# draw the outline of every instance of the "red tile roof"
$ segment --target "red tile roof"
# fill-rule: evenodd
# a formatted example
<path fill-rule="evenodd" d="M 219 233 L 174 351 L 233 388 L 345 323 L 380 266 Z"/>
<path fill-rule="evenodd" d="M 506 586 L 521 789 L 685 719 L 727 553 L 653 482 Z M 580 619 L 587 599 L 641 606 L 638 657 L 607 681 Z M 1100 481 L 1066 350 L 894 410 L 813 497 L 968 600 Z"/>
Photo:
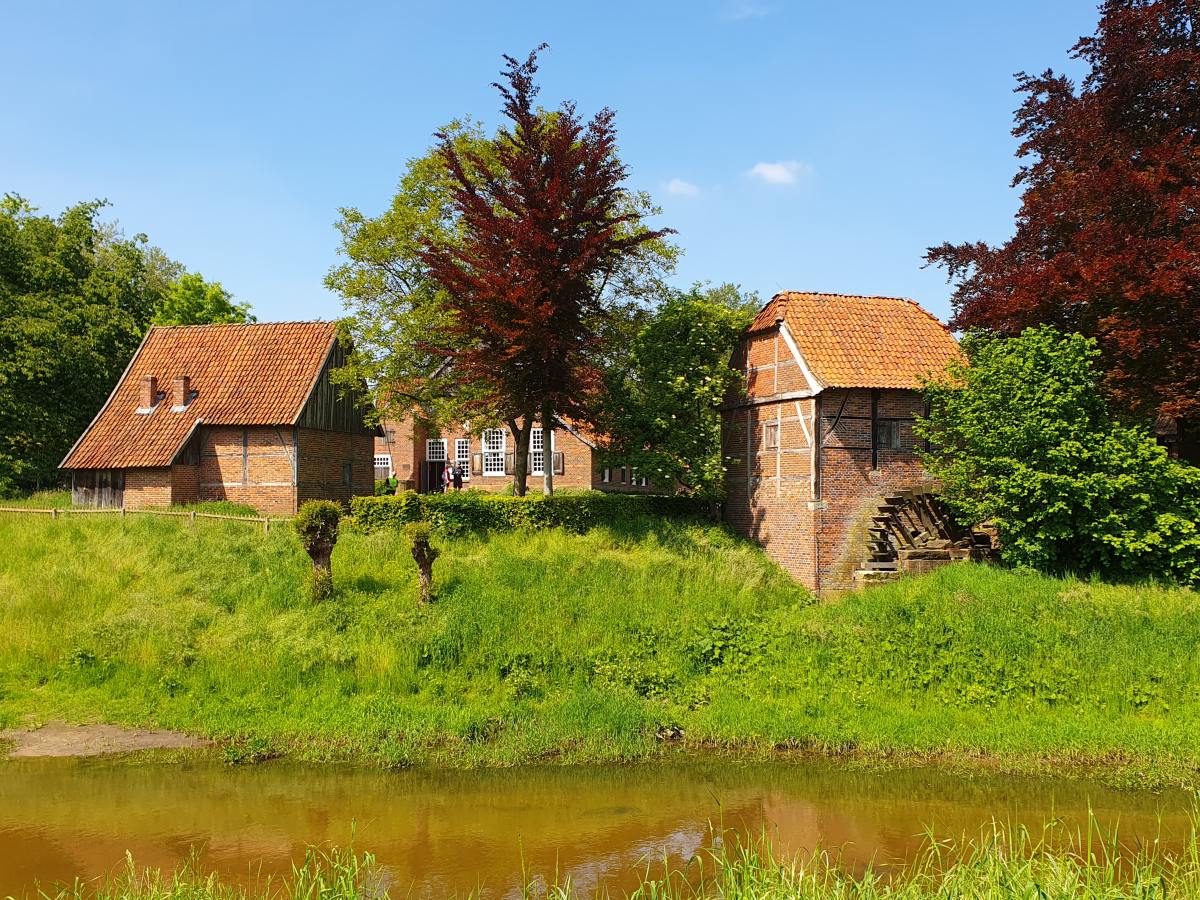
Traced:
<path fill-rule="evenodd" d="M 941 373 L 950 361 L 963 358 L 956 341 L 945 325 L 910 299 L 801 292 L 781 292 L 759 312 L 750 330 L 771 328 L 779 318 L 785 320 L 805 362 L 822 387 L 921 388 L 923 377 Z"/>
<path fill-rule="evenodd" d="M 168 466 L 198 422 L 208 425 L 291 425 L 298 419 L 336 340 L 336 324 L 328 322 L 287 322 L 279 323 L 152 327 L 104 407 L 60 465 L 64 468 L 127 468 Z M 145 377 L 156 377 L 158 389 L 167 393 L 151 414 L 137 413 Z M 187 375 L 195 397 L 182 412 L 172 412 L 174 378 Z"/>

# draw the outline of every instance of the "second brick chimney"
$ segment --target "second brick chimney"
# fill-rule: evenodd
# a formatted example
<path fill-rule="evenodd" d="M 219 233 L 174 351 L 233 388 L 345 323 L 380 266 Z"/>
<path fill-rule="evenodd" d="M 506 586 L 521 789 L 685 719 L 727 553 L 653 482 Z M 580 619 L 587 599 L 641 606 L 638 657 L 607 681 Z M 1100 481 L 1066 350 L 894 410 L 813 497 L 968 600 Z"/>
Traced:
<path fill-rule="evenodd" d="M 176 376 L 173 381 L 172 402 L 175 407 L 186 407 L 190 400 L 190 376 Z"/>

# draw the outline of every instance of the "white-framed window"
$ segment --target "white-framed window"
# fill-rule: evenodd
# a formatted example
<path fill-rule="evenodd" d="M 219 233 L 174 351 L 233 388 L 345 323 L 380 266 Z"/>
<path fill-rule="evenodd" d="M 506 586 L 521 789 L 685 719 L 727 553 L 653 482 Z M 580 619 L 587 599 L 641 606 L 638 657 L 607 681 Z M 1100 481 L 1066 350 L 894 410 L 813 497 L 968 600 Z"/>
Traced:
<path fill-rule="evenodd" d="M 470 480 L 471 458 L 470 438 L 458 438 L 455 442 L 455 463 L 462 473 L 463 480 Z"/>
<path fill-rule="evenodd" d="M 546 456 L 545 447 L 544 429 L 533 428 L 530 435 L 530 475 L 544 475 L 544 468 Z M 552 432 L 552 452 L 556 443 L 555 432 Z"/>
<path fill-rule="evenodd" d="M 505 461 L 506 433 L 503 428 L 484 429 L 482 436 L 482 472 L 484 476 L 505 476 Z"/>
<path fill-rule="evenodd" d="M 601 470 L 601 483 L 607 484 L 612 482 L 612 470 L 610 467 L 606 467 Z"/>
<path fill-rule="evenodd" d="M 776 421 L 775 423 L 766 423 L 764 426 L 764 449 L 769 450 L 774 450 L 779 448 L 779 425 Z"/>
<path fill-rule="evenodd" d="M 392 471 L 391 455 L 374 455 L 374 462 L 375 476 L 377 480 L 382 480 L 391 477 L 393 470 Z"/>
<path fill-rule="evenodd" d="M 430 462 L 445 462 L 447 459 L 447 439 L 442 438 L 436 439 L 427 439 L 427 444 L 426 459 Z"/>

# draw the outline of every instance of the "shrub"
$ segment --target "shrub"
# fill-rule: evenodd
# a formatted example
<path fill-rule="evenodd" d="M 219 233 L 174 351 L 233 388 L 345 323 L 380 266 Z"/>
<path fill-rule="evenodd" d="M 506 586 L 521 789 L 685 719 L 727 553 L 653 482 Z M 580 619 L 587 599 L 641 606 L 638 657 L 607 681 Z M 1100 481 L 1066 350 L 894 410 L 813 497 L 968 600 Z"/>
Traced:
<path fill-rule="evenodd" d="M 1193 586 L 1200 584 L 1200 470 L 1172 461 L 1147 431 L 1114 422 L 1101 396 L 1094 361 L 1098 354 L 1094 340 L 1041 327 L 1008 339 L 969 334 L 962 344 L 971 364 L 952 367 L 949 377 L 928 387 L 931 415 L 918 423 L 918 433 L 932 442 L 924 464 L 943 485 L 945 498 L 960 518 L 973 524 L 990 518 L 998 528 L 1006 561 L 1058 573 L 1098 574 L 1109 579 L 1162 578 Z"/>
<path fill-rule="evenodd" d="M 611 494 L 595 492 L 551 496 L 515 497 L 467 491 L 453 494 L 420 494 L 408 492 L 388 497 L 357 497 L 352 500 L 351 507 L 355 523 L 366 531 L 421 522 L 444 534 L 459 535 L 474 532 L 520 528 L 535 529 L 560 527 L 578 534 L 599 526 L 616 526 L 647 517 L 704 518 L 708 508 L 707 501 L 691 497 Z"/>
<path fill-rule="evenodd" d="M 398 483 L 397 479 L 393 477 L 386 478 L 388 479 L 377 480 L 374 485 L 373 496 L 389 496 L 395 493 Z"/>

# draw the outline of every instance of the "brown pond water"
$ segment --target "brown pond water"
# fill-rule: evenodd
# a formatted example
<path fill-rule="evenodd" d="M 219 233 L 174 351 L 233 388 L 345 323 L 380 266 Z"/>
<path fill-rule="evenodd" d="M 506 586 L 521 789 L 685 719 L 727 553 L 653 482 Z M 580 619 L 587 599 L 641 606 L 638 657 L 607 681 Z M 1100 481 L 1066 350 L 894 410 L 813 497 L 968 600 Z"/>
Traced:
<path fill-rule="evenodd" d="M 1037 826 L 1056 816 L 1083 826 L 1089 804 L 1106 827 L 1118 824 L 1123 841 L 1181 841 L 1188 833 L 1191 798 L 1183 792 L 1160 794 L 1115 791 L 1087 782 L 1001 777 L 960 777 L 925 769 L 872 774 L 812 760 L 761 764 L 716 761 L 592 768 L 551 768 L 472 772 L 394 772 L 276 763 L 234 769 L 214 762 L 128 764 L 113 760 L 44 759 L 0 761 L 0 895 L 21 895 L 35 885 L 109 873 L 130 850 L 140 864 L 173 868 L 198 846 L 206 864 L 233 879 L 247 880 L 250 871 L 285 872 L 308 844 L 349 843 L 375 852 L 395 896 L 432 897 L 460 896 L 480 887 L 488 897 L 514 897 L 525 871 L 532 874 L 566 873 L 586 895 L 599 884 L 617 891 L 630 885 L 647 859 L 681 863 L 709 841 L 710 823 L 768 831 L 789 849 L 840 848 L 849 867 L 912 858 L 927 827 L 944 836 L 972 835 L 994 818 Z"/>

